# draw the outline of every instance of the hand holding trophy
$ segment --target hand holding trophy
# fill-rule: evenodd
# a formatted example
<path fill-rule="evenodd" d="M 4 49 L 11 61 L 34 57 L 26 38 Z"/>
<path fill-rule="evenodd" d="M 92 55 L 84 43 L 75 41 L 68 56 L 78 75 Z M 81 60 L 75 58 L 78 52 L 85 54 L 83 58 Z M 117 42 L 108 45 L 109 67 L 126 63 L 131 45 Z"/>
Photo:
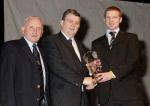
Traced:
<path fill-rule="evenodd" d="M 94 79 L 95 77 L 95 75 L 100 72 L 102 72 L 102 67 L 100 61 L 100 59 L 99 59 L 96 51 L 89 51 L 85 53 L 83 57 L 83 58 L 86 63 L 86 65 L 89 71 L 89 73 Z"/>

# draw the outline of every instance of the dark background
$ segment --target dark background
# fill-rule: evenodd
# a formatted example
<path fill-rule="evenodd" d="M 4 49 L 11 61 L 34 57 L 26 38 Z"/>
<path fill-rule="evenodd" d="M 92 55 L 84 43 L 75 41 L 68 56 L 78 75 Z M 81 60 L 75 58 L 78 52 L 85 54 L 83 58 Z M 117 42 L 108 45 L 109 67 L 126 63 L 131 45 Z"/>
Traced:
<path fill-rule="evenodd" d="M 120 1 L 126 1 L 135 2 L 146 3 L 150 3 L 150 1 L 148 0 L 117 0 Z"/>

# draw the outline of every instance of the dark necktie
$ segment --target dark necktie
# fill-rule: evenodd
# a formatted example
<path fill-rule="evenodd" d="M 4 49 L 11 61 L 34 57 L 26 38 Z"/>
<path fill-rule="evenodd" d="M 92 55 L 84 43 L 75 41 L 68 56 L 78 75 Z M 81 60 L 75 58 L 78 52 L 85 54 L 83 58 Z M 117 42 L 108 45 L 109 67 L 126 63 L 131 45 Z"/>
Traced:
<path fill-rule="evenodd" d="M 76 54 L 79 60 L 81 61 L 79 50 L 76 44 L 73 44 L 73 41 L 71 39 L 67 40 L 71 43 L 70 44 L 74 50 L 74 51 Z"/>
<path fill-rule="evenodd" d="M 112 47 L 113 42 L 115 39 L 115 32 L 110 32 L 109 35 L 110 33 L 111 37 L 109 48 L 111 49 Z"/>
<path fill-rule="evenodd" d="M 36 64 L 38 68 L 40 79 L 40 84 L 36 86 L 39 88 L 40 88 L 40 99 L 43 99 L 44 95 L 44 90 L 43 77 L 43 72 L 40 58 L 40 55 L 37 49 L 37 45 L 35 44 L 33 44 L 33 55 L 35 59 L 36 63 Z"/>
<path fill-rule="evenodd" d="M 71 45 L 72 45 L 72 40 L 70 39 L 68 40 Z"/>

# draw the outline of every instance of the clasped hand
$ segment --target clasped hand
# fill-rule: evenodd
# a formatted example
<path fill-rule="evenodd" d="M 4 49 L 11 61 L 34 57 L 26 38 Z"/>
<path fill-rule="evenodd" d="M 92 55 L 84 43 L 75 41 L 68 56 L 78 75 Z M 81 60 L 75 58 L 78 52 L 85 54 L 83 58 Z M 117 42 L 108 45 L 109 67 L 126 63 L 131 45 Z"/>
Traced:
<path fill-rule="evenodd" d="M 96 81 L 99 83 L 105 82 L 111 80 L 112 78 L 112 73 L 110 71 L 108 72 L 97 73 L 95 76 Z"/>
<path fill-rule="evenodd" d="M 95 60 L 86 64 L 87 67 L 89 71 L 90 75 L 92 75 L 94 79 L 95 79 L 97 83 L 100 83 L 108 81 L 112 79 L 113 77 L 113 73 L 110 71 L 106 72 L 102 72 L 101 67 L 102 69 L 102 66 L 100 60 L 101 59 L 95 59 Z"/>
<path fill-rule="evenodd" d="M 101 69 L 101 64 L 99 59 L 95 59 L 95 60 L 88 63 L 86 65 L 89 71 L 89 75 L 90 73 L 91 77 L 85 77 L 83 83 L 85 86 L 86 84 L 86 88 L 87 90 L 94 89 L 94 88 L 97 84 L 97 81 L 94 77 L 94 76 L 97 72 L 97 68 L 100 67 Z"/>
<path fill-rule="evenodd" d="M 87 86 L 86 87 L 87 90 L 94 89 L 94 88 L 97 84 L 97 81 L 91 77 L 85 77 L 83 81 L 83 84 Z"/>

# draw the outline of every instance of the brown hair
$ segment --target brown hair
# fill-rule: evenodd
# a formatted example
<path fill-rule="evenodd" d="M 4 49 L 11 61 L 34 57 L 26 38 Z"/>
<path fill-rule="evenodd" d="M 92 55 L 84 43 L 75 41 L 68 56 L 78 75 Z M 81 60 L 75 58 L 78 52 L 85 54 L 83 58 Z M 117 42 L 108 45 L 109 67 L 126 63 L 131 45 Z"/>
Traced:
<path fill-rule="evenodd" d="M 68 9 L 63 13 L 62 20 L 65 20 L 65 18 L 68 14 L 72 14 L 76 16 L 80 17 L 80 13 L 79 13 L 74 9 Z"/>
<path fill-rule="evenodd" d="M 106 13 L 109 11 L 114 10 L 119 12 L 119 16 L 122 17 L 122 13 L 120 9 L 119 8 L 114 6 L 111 6 L 107 8 L 104 13 L 104 17 L 106 17 Z"/>

